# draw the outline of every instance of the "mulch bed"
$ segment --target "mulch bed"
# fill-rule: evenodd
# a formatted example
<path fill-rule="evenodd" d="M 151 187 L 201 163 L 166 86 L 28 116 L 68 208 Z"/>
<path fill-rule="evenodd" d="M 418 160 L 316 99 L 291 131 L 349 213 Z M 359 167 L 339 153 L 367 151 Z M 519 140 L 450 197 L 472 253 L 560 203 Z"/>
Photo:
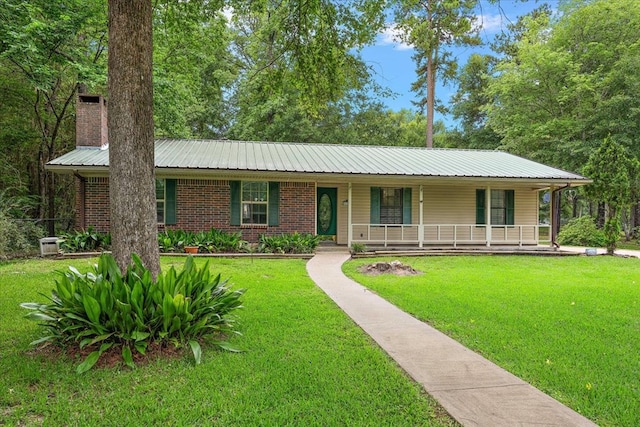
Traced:
<path fill-rule="evenodd" d="M 364 265 L 359 268 L 359 272 L 369 275 L 392 274 L 400 276 L 406 276 L 422 274 L 420 271 L 413 269 L 410 265 L 406 265 L 401 262 L 396 260 L 397 261 L 385 262 L 377 262 L 372 264 Z"/>

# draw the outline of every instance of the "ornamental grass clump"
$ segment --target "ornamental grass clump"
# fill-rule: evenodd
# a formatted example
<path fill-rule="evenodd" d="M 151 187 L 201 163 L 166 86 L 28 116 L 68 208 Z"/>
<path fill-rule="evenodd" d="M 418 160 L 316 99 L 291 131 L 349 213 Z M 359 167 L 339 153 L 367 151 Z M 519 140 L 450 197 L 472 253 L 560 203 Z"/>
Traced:
<path fill-rule="evenodd" d="M 111 254 L 103 254 L 91 272 L 83 274 L 71 266 L 68 272 L 61 272 L 47 304 L 23 303 L 22 307 L 32 310 L 26 317 L 40 322 L 47 332 L 45 336 L 35 341 L 31 344 L 52 343 L 66 347 L 78 345 L 80 349 L 93 349 L 77 368 L 79 374 L 92 368 L 104 352 L 115 346 L 122 347 L 122 358 L 126 365 L 133 367 L 133 351 L 144 355 L 151 343 L 191 348 L 196 364 L 201 362 L 201 341 L 206 339 L 219 348 L 234 351 L 224 340 L 229 334 L 234 333 L 235 319 L 231 312 L 242 307 L 241 297 L 245 290 L 231 290 L 225 281 L 220 281 L 220 275 L 215 276 L 210 272 L 208 260 L 200 269 L 196 266 L 193 257 L 188 257 L 180 274 L 172 267 L 154 281 L 149 270 L 145 268 L 137 254 L 132 256 L 133 262 L 123 276 Z"/>

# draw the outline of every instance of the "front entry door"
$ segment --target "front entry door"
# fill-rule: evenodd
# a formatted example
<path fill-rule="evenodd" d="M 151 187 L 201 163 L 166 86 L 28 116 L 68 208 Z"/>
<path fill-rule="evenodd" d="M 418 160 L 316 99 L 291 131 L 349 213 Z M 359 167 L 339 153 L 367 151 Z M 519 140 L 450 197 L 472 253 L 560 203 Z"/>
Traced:
<path fill-rule="evenodd" d="M 323 188 L 319 187 L 317 190 L 317 235 L 336 235 L 337 225 L 337 188 Z"/>

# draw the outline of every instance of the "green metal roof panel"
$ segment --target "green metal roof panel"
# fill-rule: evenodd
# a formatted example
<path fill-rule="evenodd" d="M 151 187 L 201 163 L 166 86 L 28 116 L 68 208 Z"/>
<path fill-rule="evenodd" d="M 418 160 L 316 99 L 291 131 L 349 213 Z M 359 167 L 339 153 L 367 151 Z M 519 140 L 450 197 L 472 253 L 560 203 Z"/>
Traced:
<path fill-rule="evenodd" d="M 538 179 L 588 181 L 587 178 L 500 151 L 437 149 L 402 147 L 260 142 L 251 142 L 220 140 L 179 140 L 161 139 L 156 141 L 155 151 L 156 167 L 160 169 L 166 168 L 192 170 L 278 172 L 430 177 L 460 177 Z M 108 150 L 80 148 L 47 163 L 51 170 L 73 167 L 108 167 Z"/>

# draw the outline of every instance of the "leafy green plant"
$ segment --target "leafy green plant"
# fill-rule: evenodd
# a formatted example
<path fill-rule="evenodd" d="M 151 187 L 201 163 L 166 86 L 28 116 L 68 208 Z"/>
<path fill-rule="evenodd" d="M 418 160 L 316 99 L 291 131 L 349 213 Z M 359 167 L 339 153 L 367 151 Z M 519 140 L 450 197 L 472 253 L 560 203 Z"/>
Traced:
<path fill-rule="evenodd" d="M 44 230 L 30 221 L 23 221 L 13 218 L 4 212 L 0 211 L 0 246 L 0 259 L 14 255 L 24 253 L 36 247 L 40 238 L 44 236 Z"/>
<path fill-rule="evenodd" d="M 163 253 L 182 252 L 185 245 L 188 245 L 187 241 L 189 237 L 188 233 L 182 230 L 167 230 L 158 234 L 158 241 L 160 252 Z"/>
<path fill-rule="evenodd" d="M 573 219 L 563 226 L 557 238 L 557 242 L 561 245 L 578 246 L 601 247 L 606 246 L 606 238 L 604 232 L 596 227 L 594 220 L 588 216 L 585 216 Z"/>
<path fill-rule="evenodd" d="M 79 230 L 66 233 L 62 233 L 60 240 L 60 249 L 64 252 L 73 253 L 106 250 L 110 249 L 111 237 L 109 233 L 102 233 L 97 231 L 92 227 L 90 227 L 86 230 Z"/>
<path fill-rule="evenodd" d="M 167 230 L 158 234 L 158 243 L 160 248 L 160 252 L 166 253 L 177 252 L 183 252 L 185 246 L 198 246 L 200 253 L 230 253 L 245 252 L 248 246 L 247 242 L 241 239 L 241 232 L 234 233 L 218 230 L 214 228 L 206 232 L 202 231 L 198 232 L 185 231 L 181 230 Z"/>
<path fill-rule="evenodd" d="M 11 188 L 7 188 L 0 192 L 0 259 L 9 257 L 13 255 L 23 254 L 33 249 L 37 246 L 39 239 L 45 235 L 44 230 L 28 217 L 29 214 L 37 204 L 37 198 L 29 196 L 10 194 Z M 16 192 L 21 193 L 18 189 Z"/>
<path fill-rule="evenodd" d="M 320 237 L 311 234 L 294 232 L 290 234 L 284 234 L 271 236 L 261 235 L 258 248 L 258 252 L 269 253 L 292 254 L 300 254 L 313 253 L 317 247 L 320 241 Z"/>
<path fill-rule="evenodd" d="M 362 253 L 366 251 L 366 245 L 362 243 L 357 242 L 353 242 L 351 246 L 351 252 L 355 254 L 358 253 Z"/>
<path fill-rule="evenodd" d="M 210 253 L 223 252 L 227 253 L 244 252 L 247 250 L 248 244 L 245 240 L 242 240 L 240 231 L 235 233 L 222 231 L 212 228 L 207 234 L 202 249 Z"/>
<path fill-rule="evenodd" d="M 234 351 L 223 339 L 227 334 L 234 332 L 234 318 L 229 314 L 242 306 L 240 299 L 245 290 L 230 291 L 226 281 L 220 281 L 220 275 L 213 276 L 207 262 L 200 269 L 196 266 L 192 257 L 188 257 L 180 274 L 172 267 L 154 281 L 149 270 L 143 266 L 139 257 L 135 254 L 126 273 L 123 276 L 111 254 L 103 254 L 91 272 L 84 274 L 72 267 L 58 279 L 47 304 L 23 303 L 22 307 L 32 310 L 26 317 L 41 322 L 48 334 L 33 342 L 33 345 L 50 342 L 66 346 L 79 345 L 80 349 L 88 348 L 93 350 L 77 368 L 79 374 L 92 368 L 103 353 L 114 345 L 122 347 L 122 357 L 126 365 L 133 367 L 132 350 L 144 355 L 149 344 L 153 342 L 191 348 L 196 364 L 200 364 L 202 351 L 198 339 L 211 338 L 214 346 Z"/>

